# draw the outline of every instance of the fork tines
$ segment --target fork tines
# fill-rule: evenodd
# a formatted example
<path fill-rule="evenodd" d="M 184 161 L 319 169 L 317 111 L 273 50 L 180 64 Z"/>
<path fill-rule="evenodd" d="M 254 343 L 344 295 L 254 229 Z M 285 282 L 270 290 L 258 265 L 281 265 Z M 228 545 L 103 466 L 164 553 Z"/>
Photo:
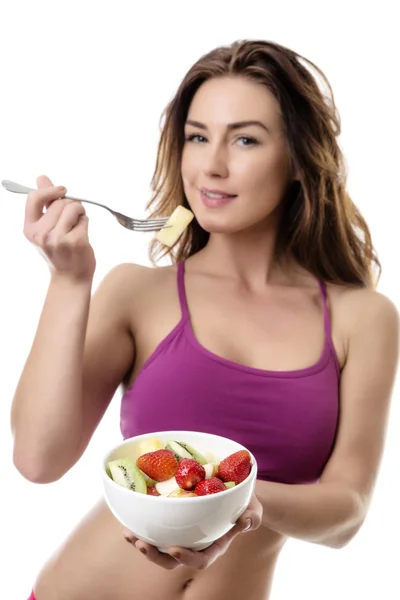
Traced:
<path fill-rule="evenodd" d="M 158 231 L 164 228 L 168 218 L 160 218 L 158 219 L 141 220 L 131 219 L 126 222 L 126 226 L 133 230 L 145 232 L 149 232 Z"/>
<path fill-rule="evenodd" d="M 140 225 L 144 224 L 161 225 L 165 224 L 168 221 L 169 217 L 159 217 L 161 218 L 148 219 L 144 220 L 136 219 L 131 219 L 131 220 L 134 224 L 138 224 Z"/>

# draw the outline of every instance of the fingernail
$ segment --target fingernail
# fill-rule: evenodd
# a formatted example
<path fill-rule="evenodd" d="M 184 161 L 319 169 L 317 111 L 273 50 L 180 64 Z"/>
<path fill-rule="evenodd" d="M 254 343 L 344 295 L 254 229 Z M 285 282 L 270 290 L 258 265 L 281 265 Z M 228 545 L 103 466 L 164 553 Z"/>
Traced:
<path fill-rule="evenodd" d="M 245 527 L 243 528 L 242 532 L 246 532 L 247 531 L 252 527 L 252 523 L 251 519 L 247 519 L 245 523 Z"/>

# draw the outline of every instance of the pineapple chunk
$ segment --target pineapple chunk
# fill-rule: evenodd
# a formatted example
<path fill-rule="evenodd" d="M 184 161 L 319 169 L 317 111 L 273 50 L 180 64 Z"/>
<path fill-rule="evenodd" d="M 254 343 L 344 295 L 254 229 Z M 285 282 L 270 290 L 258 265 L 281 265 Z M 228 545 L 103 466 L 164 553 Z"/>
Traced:
<path fill-rule="evenodd" d="M 189 210 L 182 206 L 178 206 L 174 211 L 168 220 L 164 229 L 160 230 L 155 236 L 157 240 L 167 246 L 172 247 L 194 217 L 193 213 Z"/>
<path fill-rule="evenodd" d="M 156 451 L 160 449 L 164 449 L 164 446 L 159 439 L 155 437 L 145 439 L 139 443 L 139 456 L 143 456 L 142 455 L 147 453 Z"/>

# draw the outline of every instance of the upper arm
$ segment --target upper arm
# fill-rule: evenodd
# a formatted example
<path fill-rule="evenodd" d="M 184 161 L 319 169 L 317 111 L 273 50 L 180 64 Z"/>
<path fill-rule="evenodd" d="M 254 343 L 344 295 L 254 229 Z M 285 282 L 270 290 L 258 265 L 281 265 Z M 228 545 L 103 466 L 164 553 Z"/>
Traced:
<path fill-rule="evenodd" d="M 399 341 L 399 317 L 395 306 L 384 296 L 375 292 L 366 290 L 356 293 L 360 295 L 349 312 L 352 316 L 353 324 L 349 337 L 348 354 L 345 366 L 342 371 L 340 387 L 340 415 L 335 447 L 321 477 L 320 482 L 341 482 L 353 491 L 361 503 L 364 518 L 371 499 L 383 452 L 388 418 L 390 410 L 390 401 L 397 368 Z"/>
<path fill-rule="evenodd" d="M 91 300 L 85 343 L 83 366 L 83 429 L 79 456 L 83 452 L 116 391 L 134 360 L 134 342 L 130 326 L 130 307 L 132 294 L 130 290 L 134 289 L 136 280 L 141 267 L 135 265 L 123 264 L 112 269 L 99 285 Z"/>

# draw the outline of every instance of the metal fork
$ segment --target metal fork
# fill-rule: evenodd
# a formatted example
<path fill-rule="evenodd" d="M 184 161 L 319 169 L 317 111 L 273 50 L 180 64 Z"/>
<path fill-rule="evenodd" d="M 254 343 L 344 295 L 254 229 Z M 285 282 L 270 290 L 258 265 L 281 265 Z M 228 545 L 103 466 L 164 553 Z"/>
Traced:
<path fill-rule="evenodd" d="M 82 199 L 69 196 L 65 196 L 66 199 L 95 205 L 105 209 L 111 213 L 124 228 L 135 231 L 147 232 L 158 231 L 164 228 L 169 228 L 170 226 L 164 227 L 169 217 L 165 217 L 145 220 L 135 219 L 113 210 L 107 206 L 100 203 L 89 200 Z M 27 194 L 31 191 L 37 191 L 37 189 L 28 187 L 9 180 L 3 180 L 2 184 L 5 189 L 11 192 L 25 194 Z"/>

